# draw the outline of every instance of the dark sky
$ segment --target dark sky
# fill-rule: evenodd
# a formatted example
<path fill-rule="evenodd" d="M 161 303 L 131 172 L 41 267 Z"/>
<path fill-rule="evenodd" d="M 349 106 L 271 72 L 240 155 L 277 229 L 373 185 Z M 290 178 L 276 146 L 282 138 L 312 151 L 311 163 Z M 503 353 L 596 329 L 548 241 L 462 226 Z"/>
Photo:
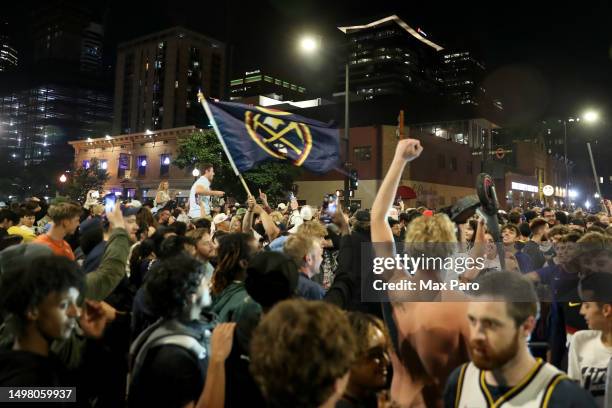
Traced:
<path fill-rule="evenodd" d="M 480 53 L 490 73 L 487 84 L 508 99 L 525 105 L 535 116 L 552 115 L 571 115 L 591 106 L 612 112 L 612 6 L 610 1 L 575 2 L 565 5 L 550 1 L 533 1 L 498 2 L 483 8 L 484 2 L 371 1 L 363 2 L 329 0 L 195 1 L 158 0 L 142 1 L 99 0 L 90 3 L 95 15 L 106 25 L 108 59 L 112 61 L 114 48 L 118 42 L 176 24 L 182 24 L 234 44 L 233 73 L 255 68 L 267 69 L 312 89 L 330 88 L 335 67 L 333 51 L 316 60 L 306 61 L 295 50 L 296 41 L 303 32 L 321 35 L 327 50 L 342 41 L 342 33 L 336 29 L 338 25 L 376 18 L 395 13 L 412 26 L 420 27 L 441 46 L 466 48 Z M 28 17 L 28 10 L 42 1 L 26 0 L 11 4 L 3 2 L 3 13 L 13 26 L 24 27 Z"/>

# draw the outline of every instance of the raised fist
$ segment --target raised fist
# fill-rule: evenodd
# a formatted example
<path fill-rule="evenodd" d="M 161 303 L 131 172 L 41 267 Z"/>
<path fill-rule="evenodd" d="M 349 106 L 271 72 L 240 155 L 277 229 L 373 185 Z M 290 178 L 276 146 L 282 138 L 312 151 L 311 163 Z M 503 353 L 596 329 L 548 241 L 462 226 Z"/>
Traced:
<path fill-rule="evenodd" d="M 415 139 L 404 139 L 399 141 L 396 150 L 395 157 L 407 162 L 409 162 L 419 157 L 423 150 L 419 140 Z"/>

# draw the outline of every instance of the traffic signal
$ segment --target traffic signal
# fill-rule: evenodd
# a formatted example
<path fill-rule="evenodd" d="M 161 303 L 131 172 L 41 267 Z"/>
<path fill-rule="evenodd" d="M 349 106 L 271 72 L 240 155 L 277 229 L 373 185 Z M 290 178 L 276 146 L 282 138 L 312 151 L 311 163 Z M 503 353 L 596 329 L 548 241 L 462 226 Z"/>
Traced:
<path fill-rule="evenodd" d="M 350 190 L 357 190 L 358 188 L 358 174 L 357 170 L 351 170 L 349 174 L 350 183 Z"/>

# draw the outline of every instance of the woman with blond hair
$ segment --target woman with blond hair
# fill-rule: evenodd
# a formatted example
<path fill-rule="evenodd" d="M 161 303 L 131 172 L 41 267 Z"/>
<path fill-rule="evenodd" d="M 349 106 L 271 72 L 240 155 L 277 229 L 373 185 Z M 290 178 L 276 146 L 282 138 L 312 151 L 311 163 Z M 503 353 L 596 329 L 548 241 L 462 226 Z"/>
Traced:
<path fill-rule="evenodd" d="M 155 207 L 159 208 L 163 208 L 171 199 L 169 192 L 169 183 L 166 179 L 160 182 L 156 195 L 154 202 Z"/>

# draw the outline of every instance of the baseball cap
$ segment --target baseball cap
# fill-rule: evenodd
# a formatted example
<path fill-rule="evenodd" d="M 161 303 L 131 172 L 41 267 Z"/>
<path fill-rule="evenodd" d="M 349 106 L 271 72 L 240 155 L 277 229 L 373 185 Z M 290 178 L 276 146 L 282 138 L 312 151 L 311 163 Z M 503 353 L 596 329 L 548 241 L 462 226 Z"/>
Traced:
<path fill-rule="evenodd" d="M 244 216 L 242 215 L 246 214 L 247 210 L 244 208 L 239 208 L 236 212 L 236 216 Z"/>
<path fill-rule="evenodd" d="M 251 297 L 264 308 L 269 307 L 283 300 L 290 298 L 294 294 L 297 287 L 298 279 L 298 272 L 296 263 L 283 253 L 266 251 L 255 255 L 249 263 L 247 270 L 247 276 L 245 282 L 245 287 L 247 292 Z"/>
<path fill-rule="evenodd" d="M 102 222 L 100 218 L 96 217 L 95 217 L 83 221 L 80 225 L 79 228 L 81 234 L 86 234 L 90 232 L 95 230 L 102 229 Z"/>
<path fill-rule="evenodd" d="M 137 215 L 140 209 L 140 207 L 131 207 L 125 206 L 121 209 L 123 217 L 128 217 L 133 215 Z"/>
<path fill-rule="evenodd" d="M 217 214 L 213 219 L 213 224 L 219 224 L 228 220 L 229 217 L 225 214 L 223 213 L 219 213 L 221 214 Z"/>
<path fill-rule="evenodd" d="M 309 206 L 309 205 L 305 205 L 301 208 L 300 213 L 301 218 L 305 221 L 309 221 L 312 220 L 313 216 L 313 212 L 312 207 Z"/>
<path fill-rule="evenodd" d="M 279 203 L 281 204 L 278 204 L 277 208 L 282 211 L 284 211 L 287 207 L 288 206 L 284 203 Z"/>

